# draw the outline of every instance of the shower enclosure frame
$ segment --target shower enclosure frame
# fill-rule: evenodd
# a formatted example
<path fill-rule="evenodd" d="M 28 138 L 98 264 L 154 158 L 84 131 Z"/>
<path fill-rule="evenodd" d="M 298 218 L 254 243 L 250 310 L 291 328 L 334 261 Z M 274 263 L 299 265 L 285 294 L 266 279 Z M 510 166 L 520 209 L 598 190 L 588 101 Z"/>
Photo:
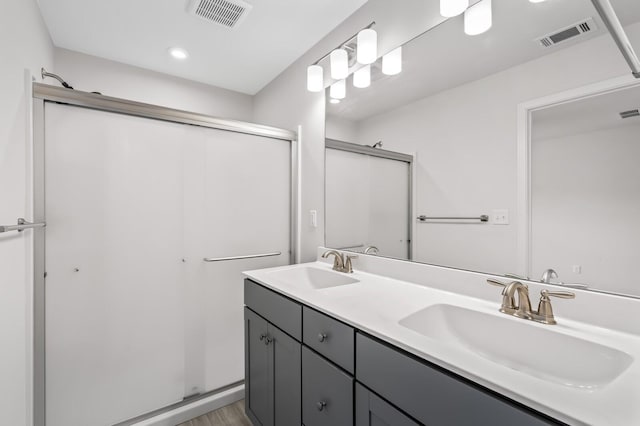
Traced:
<path fill-rule="evenodd" d="M 408 163 L 409 170 L 408 183 L 408 238 L 409 242 L 407 252 L 409 261 L 413 260 L 414 233 L 413 218 L 415 215 L 414 208 L 414 182 L 415 178 L 414 159 L 414 155 L 405 154 L 364 145 L 327 138 L 325 138 L 325 176 L 326 174 L 326 149 L 331 149 L 386 159 Z M 325 179 L 325 216 L 326 214 L 326 177 Z M 326 225 L 324 239 L 326 245 Z"/>
<path fill-rule="evenodd" d="M 45 222 L 45 102 L 61 103 L 78 107 L 139 117 L 259 136 L 290 142 L 290 263 L 295 263 L 298 238 L 298 152 L 299 141 L 297 132 L 243 121 L 226 119 L 149 104 L 37 83 L 32 83 L 33 119 L 33 209 L 35 222 Z M 33 294 L 33 426 L 46 426 L 45 363 L 46 358 L 45 349 L 45 277 L 45 228 L 34 229 L 34 241 L 33 267 L 34 273 Z M 186 398 L 185 400 L 169 407 L 159 407 L 158 413 L 191 403 L 195 398 Z M 204 396 L 218 392 L 213 391 L 198 397 Z"/>

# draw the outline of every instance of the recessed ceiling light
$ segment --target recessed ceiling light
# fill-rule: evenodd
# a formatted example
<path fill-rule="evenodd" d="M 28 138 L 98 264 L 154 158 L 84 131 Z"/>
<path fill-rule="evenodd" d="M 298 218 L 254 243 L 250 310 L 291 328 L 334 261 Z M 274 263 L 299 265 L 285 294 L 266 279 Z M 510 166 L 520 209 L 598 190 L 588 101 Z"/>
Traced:
<path fill-rule="evenodd" d="M 332 104 L 338 104 L 340 103 L 340 99 L 331 98 L 329 102 Z"/>
<path fill-rule="evenodd" d="M 183 60 L 187 59 L 189 55 L 187 51 L 181 48 L 177 47 L 173 47 L 168 49 L 170 55 L 175 59 L 179 60 Z"/>

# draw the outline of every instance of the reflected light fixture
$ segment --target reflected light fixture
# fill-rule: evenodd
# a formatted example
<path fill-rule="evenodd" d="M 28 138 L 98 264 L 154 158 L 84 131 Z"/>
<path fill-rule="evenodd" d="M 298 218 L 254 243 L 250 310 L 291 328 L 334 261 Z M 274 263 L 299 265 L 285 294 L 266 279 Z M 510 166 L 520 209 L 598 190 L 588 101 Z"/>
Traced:
<path fill-rule="evenodd" d="M 368 65 L 374 63 L 377 59 L 377 35 L 376 31 L 370 28 L 368 28 L 360 31 L 357 35 L 357 46 L 356 50 L 357 62 L 364 65 Z"/>
<path fill-rule="evenodd" d="M 172 47 L 168 49 L 169 54 L 175 59 L 180 60 L 184 60 L 188 58 L 189 56 L 188 52 L 186 50 L 179 47 Z"/>
<path fill-rule="evenodd" d="M 307 87 L 308 91 L 313 92 L 319 92 L 324 89 L 324 85 L 323 70 L 322 66 L 316 64 L 308 67 L 307 70 Z"/>
<path fill-rule="evenodd" d="M 336 99 L 332 98 L 328 101 L 332 104 L 339 104 L 341 102 L 340 99 Z"/>
<path fill-rule="evenodd" d="M 534 3 L 540 3 L 546 1 L 544 0 L 529 0 L 529 2 Z"/>
<path fill-rule="evenodd" d="M 331 51 L 330 58 L 331 78 L 338 80 L 345 79 L 348 75 L 349 71 L 348 62 L 348 54 L 346 50 L 341 48 Z"/>
<path fill-rule="evenodd" d="M 457 16 L 464 12 L 469 6 L 469 0 L 440 0 L 440 14 L 444 17 L 448 17 L 446 18 Z"/>
<path fill-rule="evenodd" d="M 382 61 L 382 70 L 383 74 L 388 75 L 395 75 L 399 74 L 402 70 L 402 46 L 400 46 L 383 56 Z"/>
<path fill-rule="evenodd" d="M 353 77 L 353 83 L 354 87 L 359 88 L 365 88 L 370 86 L 371 82 L 371 65 L 366 65 L 354 72 Z"/>
<path fill-rule="evenodd" d="M 330 86 L 330 97 L 336 99 L 344 99 L 346 96 L 346 80 L 343 79 L 336 82 Z"/>
<path fill-rule="evenodd" d="M 481 0 L 481 1 L 472 6 L 465 11 L 464 18 L 464 30 L 467 35 L 478 35 L 483 33 L 490 29 L 492 25 L 492 0 Z"/>

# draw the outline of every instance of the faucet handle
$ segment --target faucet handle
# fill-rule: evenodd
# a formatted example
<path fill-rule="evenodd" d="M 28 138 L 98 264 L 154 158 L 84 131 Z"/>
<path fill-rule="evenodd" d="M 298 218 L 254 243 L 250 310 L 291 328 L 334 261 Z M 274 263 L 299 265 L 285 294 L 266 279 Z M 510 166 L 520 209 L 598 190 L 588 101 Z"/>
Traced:
<path fill-rule="evenodd" d="M 352 260 L 358 258 L 358 256 L 356 255 L 347 255 L 345 252 L 345 258 L 343 272 L 349 273 L 353 273 Z"/>
<path fill-rule="evenodd" d="M 575 293 L 567 291 L 554 291 L 542 290 L 541 293 L 541 297 L 547 299 L 549 298 L 547 297 L 554 297 L 566 299 L 574 299 L 575 297 Z"/>
<path fill-rule="evenodd" d="M 496 286 L 505 288 L 509 285 L 508 283 L 504 283 L 500 281 L 493 279 L 490 278 L 486 280 L 488 284 L 490 284 Z"/>
<path fill-rule="evenodd" d="M 571 299 L 575 298 L 575 293 L 566 291 L 555 291 L 541 290 L 541 296 L 540 301 L 538 306 L 538 310 L 534 316 L 535 320 L 546 324 L 553 325 L 557 323 L 555 319 L 552 306 L 549 297 L 555 297 L 567 299 Z"/>

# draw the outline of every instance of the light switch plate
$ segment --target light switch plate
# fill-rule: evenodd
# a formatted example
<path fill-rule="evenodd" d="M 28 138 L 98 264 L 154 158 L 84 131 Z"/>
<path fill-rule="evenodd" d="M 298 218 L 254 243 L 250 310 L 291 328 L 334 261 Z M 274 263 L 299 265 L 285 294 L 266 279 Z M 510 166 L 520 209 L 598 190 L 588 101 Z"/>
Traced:
<path fill-rule="evenodd" d="M 314 228 L 317 228 L 317 211 L 315 210 L 310 210 L 309 213 L 310 226 Z"/>
<path fill-rule="evenodd" d="M 506 209 L 496 209 L 492 211 L 491 219 L 491 223 L 495 225 L 508 225 L 509 223 L 509 211 Z"/>

